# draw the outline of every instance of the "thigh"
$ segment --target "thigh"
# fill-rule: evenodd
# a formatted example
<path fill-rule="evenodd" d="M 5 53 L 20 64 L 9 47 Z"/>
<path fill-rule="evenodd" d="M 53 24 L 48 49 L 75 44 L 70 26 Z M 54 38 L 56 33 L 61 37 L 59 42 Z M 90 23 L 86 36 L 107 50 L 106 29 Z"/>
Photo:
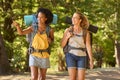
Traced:
<path fill-rule="evenodd" d="M 76 63 L 77 63 L 75 59 L 74 55 L 73 55 L 69 53 L 68 53 L 65 55 L 66 59 L 66 63 L 68 68 L 76 68 L 77 67 Z"/>
<path fill-rule="evenodd" d="M 37 79 L 38 75 L 38 67 L 34 66 L 32 66 L 30 67 L 31 73 L 31 77 L 33 78 L 34 77 L 35 78 L 36 77 Z"/>
<path fill-rule="evenodd" d="M 47 68 L 43 68 L 39 69 L 39 71 L 41 74 L 41 75 L 45 76 L 47 71 Z"/>
<path fill-rule="evenodd" d="M 80 69 L 85 69 L 86 67 L 86 56 L 80 56 L 77 60 L 77 68 Z"/>

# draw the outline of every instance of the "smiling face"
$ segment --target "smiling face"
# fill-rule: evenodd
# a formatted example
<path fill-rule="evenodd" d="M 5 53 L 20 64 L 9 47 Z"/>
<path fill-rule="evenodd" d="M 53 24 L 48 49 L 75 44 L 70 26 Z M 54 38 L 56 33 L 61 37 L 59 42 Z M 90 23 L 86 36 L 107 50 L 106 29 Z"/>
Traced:
<path fill-rule="evenodd" d="M 72 24 L 76 25 L 80 25 L 81 19 L 80 20 L 80 15 L 76 13 L 74 13 L 72 19 Z"/>
<path fill-rule="evenodd" d="M 37 20 L 38 18 L 38 23 L 41 24 L 45 24 L 45 23 L 47 20 L 46 16 L 44 16 L 46 15 L 40 12 L 39 11 L 38 16 Z"/>

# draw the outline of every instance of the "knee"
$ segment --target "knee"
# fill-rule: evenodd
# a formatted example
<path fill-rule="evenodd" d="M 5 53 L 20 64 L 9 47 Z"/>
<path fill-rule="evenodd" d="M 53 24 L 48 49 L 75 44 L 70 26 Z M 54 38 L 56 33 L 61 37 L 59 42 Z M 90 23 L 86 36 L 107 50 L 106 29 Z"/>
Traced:
<path fill-rule="evenodd" d="M 46 78 L 46 76 L 42 76 L 38 78 L 41 80 L 45 80 Z"/>
<path fill-rule="evenodd" d="M 46 75 L 42 75 L 44 74 L 40 75 L 39 76 L 39 80 L 45 80 L 46 79 Z"/>
<path fill-rule="evenodd" d="M 76 80 L 75 76 L 74 78 L 70 78 L 70 80 Z"/>
<path fill-rule="evenodd" d="M 31 80 L 38 80 L 38 76 L 31 76 Z"/>

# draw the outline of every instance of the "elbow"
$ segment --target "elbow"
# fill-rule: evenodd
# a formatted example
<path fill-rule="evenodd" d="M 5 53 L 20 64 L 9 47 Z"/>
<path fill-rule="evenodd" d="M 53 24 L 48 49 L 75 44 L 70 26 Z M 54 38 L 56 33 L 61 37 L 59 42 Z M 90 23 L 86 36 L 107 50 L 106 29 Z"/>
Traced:
<path fill-rule="evenodd" d="M 62 46 L 62 44 L 60 43 L 61 48 Z"/>
<path fill-rule="evenodd" d="M 50 43 L 49 41 L 50 44 L 54 42 L 54 38 L 51 39 L 50 37 Z"/>
<path fill-rule="evenodd" d="M 64 46 L 61 46 L 61 48 L 64 48 Z"/>
<path fill-rule="evenodd" d="M 25 35 L 27 33 L 24 31 L 19 31 L 18 34 L 21 35 Z"/>
<path fill-rule="evenodd" d="M 64 46 L 61 42 L 60 46 L 63 48 L 65 45 Z"/>
<path fill-rule="evenodd" d="M 54 38 L 53 37 L 52 42 L 54 42 Z"/>
<path fill-rule="evenodd" d="M 61 39 L 60 45 L 63 49 L 64 46 L 63 39 L 62 41 Z"/>
<path fill-rule="evenodd" d="M 90 44 L 86 44 L 86 47 L 87 49 L 91 49 L 92 46 Z"/>
<path fill-rule="evenodd" d="M 90 48 L 92 46 L 90 45 L 86 45 L 87 48 Z"/>
<path fill-rule="evenodd" d="M 17 33 L 20 35 L 23 35 L 23 33 L 21 32 Z"/>
<path fill-rule="evenodd" d="M 21 35 L 23 34 L 18 34 Z"/>
<path fill-rule="evenodd" d="M 62 42 L 61 44 L 60 42 L 60 46 L 63 48 Z"/>
<path fill-rule="evenodd" d="M 61 47 L 63 48 L 62 44 Z"/>

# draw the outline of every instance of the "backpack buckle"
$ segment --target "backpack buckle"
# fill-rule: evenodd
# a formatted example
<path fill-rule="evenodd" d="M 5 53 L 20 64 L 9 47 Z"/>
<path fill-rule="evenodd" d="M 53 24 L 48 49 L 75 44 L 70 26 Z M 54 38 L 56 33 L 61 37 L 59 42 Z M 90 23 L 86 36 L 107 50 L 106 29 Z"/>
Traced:
<path fill-rule="evenodd" d="M 29 47 L 28 49 L 28 53 L 31 54 L 34 52 L 34 48 L 33 47 Z"/>

